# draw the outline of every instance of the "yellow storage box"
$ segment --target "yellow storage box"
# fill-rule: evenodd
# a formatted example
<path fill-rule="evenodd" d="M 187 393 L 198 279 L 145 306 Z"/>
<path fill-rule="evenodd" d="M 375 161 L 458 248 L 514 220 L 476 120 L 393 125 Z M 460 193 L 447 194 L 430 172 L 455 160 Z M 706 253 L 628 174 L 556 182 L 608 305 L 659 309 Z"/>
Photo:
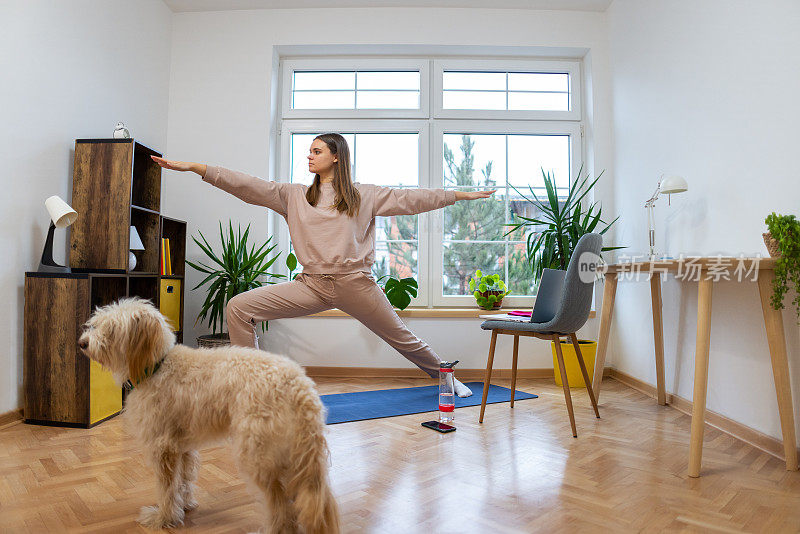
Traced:
<path fill-rule="evenodd" d="M 121 411 L 122 407 L 122 392 L 118 385 L 114 382 L 112 373 L 104 368 L 98 363 L 92 360 L 89 364 L 90 408 L 89 422 L 90 426 Z"/>
<path fill-rule="evenodd" d="M 178 332 L 182 328 L 180 320 L 180 308 L 181 284 L 182 280 L 178 279 L 161 279 L 160 292 L 160 312 L 165 315 L 173 330 Z"/>
<path fill-rule="evenodd" d="M 569 340 L 561 340 L 561 350 L 564 360 L 569 387 L 585 387 L 585 383 L 581 372 L 572 342 Z M 585 363 L 590 380 L 593 375 L 597 345 L 596 341 L 578 339 L 578 341 L 583 359 Z M 554 342 L 551 342 L 555 380 L 557 385 L 561 387 L 562 383 L 556 353 L 556 348 Z"/>

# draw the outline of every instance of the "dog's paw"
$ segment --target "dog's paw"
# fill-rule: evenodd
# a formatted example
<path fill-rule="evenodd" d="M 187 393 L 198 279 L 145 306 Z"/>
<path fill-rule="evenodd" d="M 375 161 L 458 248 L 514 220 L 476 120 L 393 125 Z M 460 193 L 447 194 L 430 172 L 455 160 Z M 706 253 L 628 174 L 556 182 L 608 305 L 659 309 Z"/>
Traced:
<path fill-rule="evenodd" d="M 189 498 L 184 501 L 183 508 L 186 511 L 191 511 L 196 509 L 199 505 L 199 503 L 193 498 Z"/>
<path fill-rule="evenodd" d="M 162 513 L 158 506 L 147 506 L 141 508 L 139 517 L 137 519 L 138 522 L 144 526 L 153 529 L 159 529 L 178 526 L 183 523 L 183 513 L 182 509 L 175 517 L 170 517 L 166 514 Z"/>

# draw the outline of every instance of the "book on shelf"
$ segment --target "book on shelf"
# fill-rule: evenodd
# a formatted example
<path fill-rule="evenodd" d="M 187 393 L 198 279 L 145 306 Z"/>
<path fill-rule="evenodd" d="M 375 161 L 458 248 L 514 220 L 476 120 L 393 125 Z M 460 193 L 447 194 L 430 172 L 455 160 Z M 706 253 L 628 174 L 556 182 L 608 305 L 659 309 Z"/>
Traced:
<path fill-rule="evenodd" d="M 171 263 L 170 247 L 169 242 L 169 238 L 161 238 L 161 260 L 160 273 L 162 276 L 169 275 L 173 274 Z"/>
<path fill-rule="evenodd" d="M 171 258 L 170 243 L 169 238 L 165 238 L 166 244 L 166 274 L 171 276 L 173 274 Z"/>

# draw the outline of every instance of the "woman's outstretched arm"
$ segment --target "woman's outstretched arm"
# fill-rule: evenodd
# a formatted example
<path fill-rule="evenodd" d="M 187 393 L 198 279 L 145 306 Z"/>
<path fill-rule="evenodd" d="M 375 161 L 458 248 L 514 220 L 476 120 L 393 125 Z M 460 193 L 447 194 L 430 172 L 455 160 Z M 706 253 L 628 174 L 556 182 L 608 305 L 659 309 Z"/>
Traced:
<path fill-rule="evenodd" d="M 205 174 L 207 165 L 203 164 L 190 162 L 174 161 L 167 160 L 156 156 L 151 156 L 152 159 L 162 167 L 172 170 L 183 171 L 191 171 L 197 173 L 202 177 Z"/>
<path fill-rule="evenodd" d="M 287 213 L 289 187 L 293 184 L 276 182 L 271 180 L 266 180 L 241 172 L 228 169 L 223 167 L 190 162 L 170 161 L 154 156 L 150 156 L 162 167 L 174 170 L 195 172 L 201 176 L 203 180 L 235 196 L 248 203 L 267 207 L 286 217 Z"/>
<path fill-rule="evenodd" d="M 410 215 L 422 213 L 451 205 L 460 200 L 470 200 L 482 198 L 488 198 L 497 190 L 468 192 L 449 190 L 438 188 L 412 188 L 406 189 L 385 187 L 374 185 L 373 190 L 373 216 Z"/>

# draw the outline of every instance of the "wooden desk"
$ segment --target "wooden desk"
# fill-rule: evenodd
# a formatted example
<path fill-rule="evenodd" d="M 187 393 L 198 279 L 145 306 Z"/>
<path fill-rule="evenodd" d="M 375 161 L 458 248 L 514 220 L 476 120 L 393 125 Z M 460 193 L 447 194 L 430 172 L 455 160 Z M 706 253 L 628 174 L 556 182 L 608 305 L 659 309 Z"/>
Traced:
<path fill-rule="evenodd" d="M 603 268 L 605 283 L 599 335 L 592 386 L 598 402 L 618 279 L 642 277 L 650 281 L 653 315 L 657 385 L 657 403 L 666 405 L 664 370 L 664 352 L 661 289 L 661 277 L 669 272 L 675 273 L 678 279 L 698 282 L 698 304 L 693 403 L 688 474 L 692 477 L 699 477 L 701 465 L 710 339 L 712 291 L 713 283 L 718 280 L 757 281 L 771 359 L 782 432 L 787 470 L 797 470 L 798 464 L 793 409 L 786 345 L 781 310 L 775 310 L 770 304 L 776 259 L 770 258 L 706 257 L 683 257 L 673 260 L 641 261 L 608 265 Z"/>

